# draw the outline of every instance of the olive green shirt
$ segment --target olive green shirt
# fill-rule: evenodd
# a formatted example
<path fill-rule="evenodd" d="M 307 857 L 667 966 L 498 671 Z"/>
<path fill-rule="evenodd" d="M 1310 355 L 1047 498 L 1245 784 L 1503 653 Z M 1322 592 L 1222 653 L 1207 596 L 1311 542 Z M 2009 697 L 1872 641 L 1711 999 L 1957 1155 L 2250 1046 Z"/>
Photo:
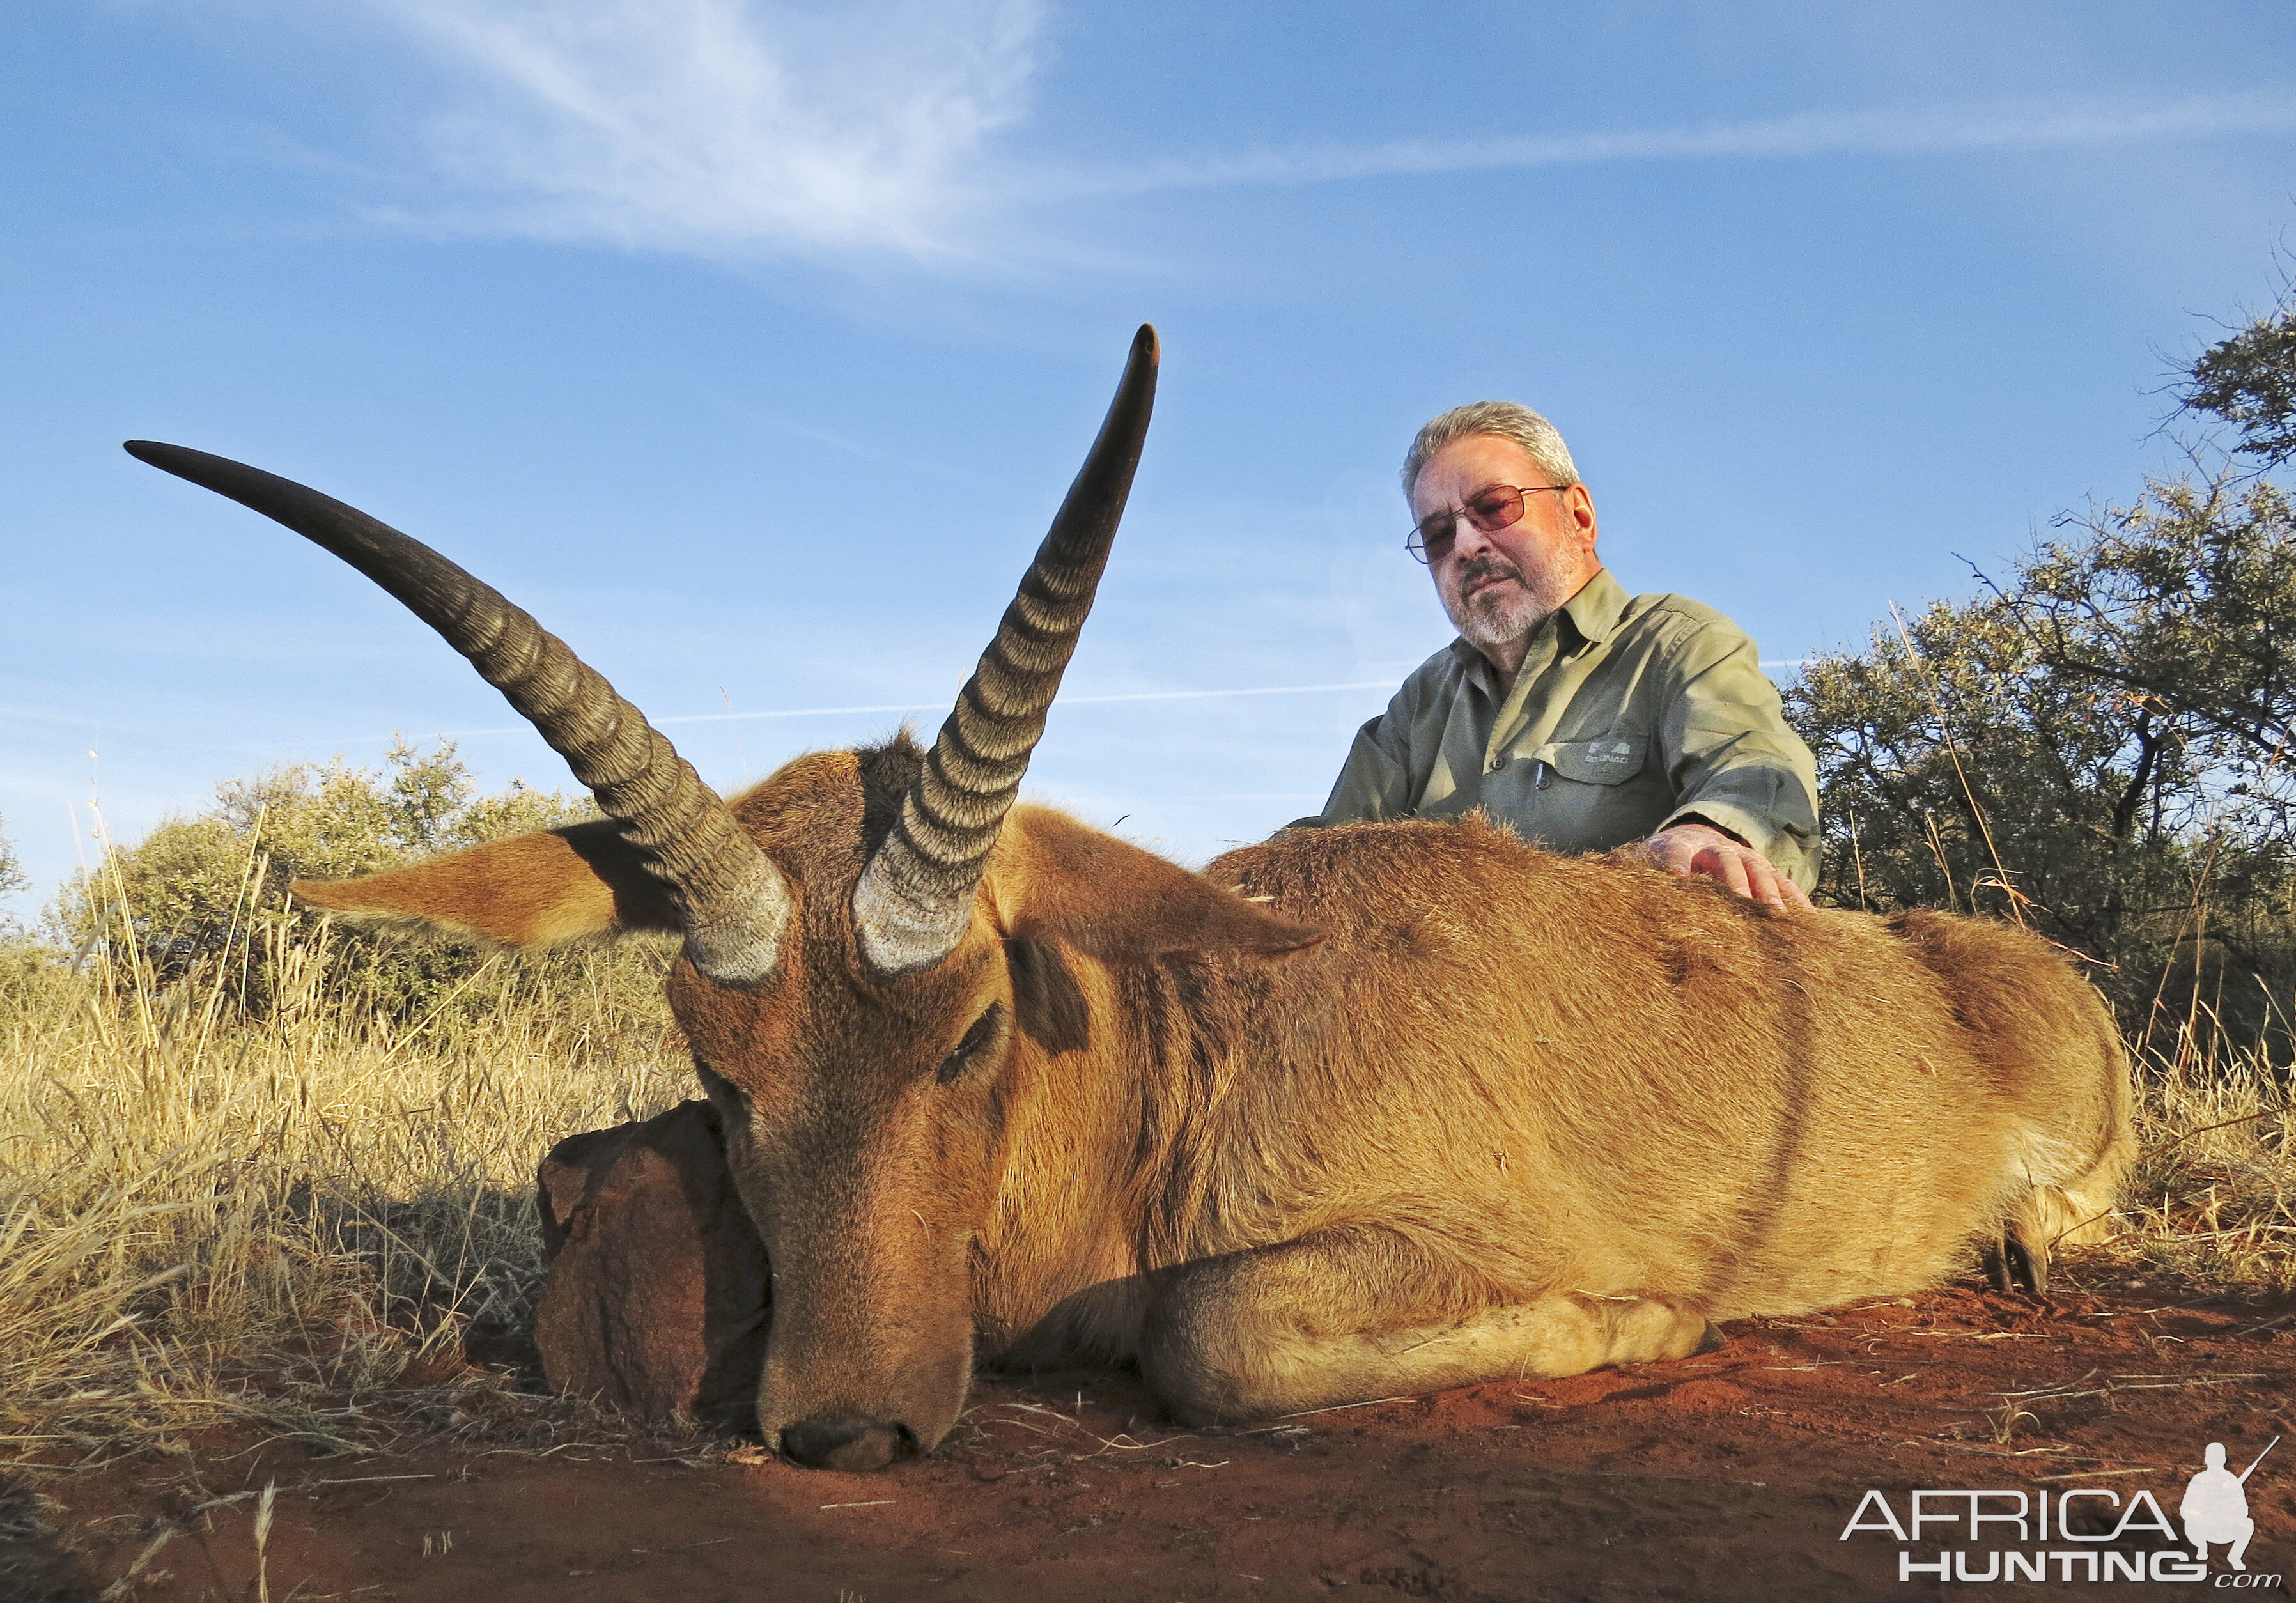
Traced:
<path fill-rule="evenodd" d="M 1608 850 L 1694 815 L 1744 839 L 1806 891 L 1816 883 L 1816 789 L 1813 755 L 1784 721 L 1779 692 L 1760 669 L 1754 642 L 1718 611 L 1674 594 L 1629 597 L 1604 568 L 1531 636 L 1521 668 L 1509 685 L 1476 647 L 1456 639 L 1405 681 L 1383 715 L 1363 726 L 1320 817 L 1301 823 L 1454 817 L 1477 807 L 1550 849 L 1572 854 Z"/>

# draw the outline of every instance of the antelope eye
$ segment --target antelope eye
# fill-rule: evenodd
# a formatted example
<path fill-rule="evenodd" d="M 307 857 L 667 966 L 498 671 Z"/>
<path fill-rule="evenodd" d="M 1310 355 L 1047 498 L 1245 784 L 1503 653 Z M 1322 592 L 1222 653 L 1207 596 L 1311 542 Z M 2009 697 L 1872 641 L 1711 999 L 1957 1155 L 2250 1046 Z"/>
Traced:
<path fill-rule="evenodd" d="M 951 1084 L 964 1072 L 971 1059 L 989 1043 L 996 1035 L 1003 1012 L 1003 1004 L 999 1002 L 991 1004 L 966 1032 L 955 1048 L 936 1072 L 937 1082 L 944 1085 Z"/>

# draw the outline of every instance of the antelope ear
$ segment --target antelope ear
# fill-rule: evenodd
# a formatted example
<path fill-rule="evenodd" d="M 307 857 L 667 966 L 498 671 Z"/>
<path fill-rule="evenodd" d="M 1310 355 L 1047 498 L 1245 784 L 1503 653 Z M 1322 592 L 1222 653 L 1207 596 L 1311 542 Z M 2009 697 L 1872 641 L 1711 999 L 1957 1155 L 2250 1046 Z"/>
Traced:
<path fill-rule="evenodd" d="M 414 921 L 438 930 L 470 935 L 515 947 L 543 947 L 590 936 L 638 930 L 676 931 L 680 928 L 668 896 L 613 822 L 603 821 L 505 839 L 398 870 L 340 881 L 296 881 L 290 889 L 303 903 L 356 916 Z"/>
<path fill-rule="evenodd" d="M 1144 961 L 1177 952 L 1239 952 L 1272 956 L 1311 946 L 1324 938 L 1322 930 L 1290 920 L 1161 858 L 1048 809 L 1021 806 L 1008 816 L 983 888 L 992 911 L 1010 939 L 1057 941 L 1104 961 Z"/>

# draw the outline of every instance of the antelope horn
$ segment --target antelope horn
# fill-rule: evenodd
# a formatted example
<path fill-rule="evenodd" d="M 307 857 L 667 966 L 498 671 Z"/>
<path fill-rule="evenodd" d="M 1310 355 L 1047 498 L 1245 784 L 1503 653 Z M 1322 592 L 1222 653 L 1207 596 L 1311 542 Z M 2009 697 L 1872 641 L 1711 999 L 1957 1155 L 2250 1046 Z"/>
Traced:
<path fill-rule="evenodd" d="M 965 929 L 986 863 L 1037 741 L 1094 595 L 1125 505 L 1152 407 L 1159 348 L 1153 327 L 1144 325 L 1135 338 L 1124 374 L 1103 427 L 1000 626 L 941 730 L 890 832 L 862 873 L 853 903 L 861 953 L 879 972 L 890 977 L 931 966 L 952 950 Z"/>
<path fill-rule="evenodd" d="M 139 460 L 220 494 L 276 520 L 340 558 L 397 598 L 469 659 L 559 753 L 665 883 L 681 917 L 688 955 L 702 971 L 724 982 L 755 984 L 772 973 L 791 901 L 781 874 L 717 796 L 634 706 L 525 611 L 431 549 L 353 508 L 285 478 L 217 456 L 168 444 L 131 440 L 124 447 Z"/>

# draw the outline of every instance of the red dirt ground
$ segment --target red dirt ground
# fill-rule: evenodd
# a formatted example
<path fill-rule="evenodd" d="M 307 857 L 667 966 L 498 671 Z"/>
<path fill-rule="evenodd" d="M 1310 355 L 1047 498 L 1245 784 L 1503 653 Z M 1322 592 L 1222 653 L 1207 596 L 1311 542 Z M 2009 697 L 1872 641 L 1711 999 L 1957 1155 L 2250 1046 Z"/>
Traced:
<path fill-rule="evenodd" d="M 220 1438 L 193 1444 L 196 1476 L 215 1497 L 277 1483 L 266 1565 L 269 1598 L 576 1603 L 770 1599 L 811 1603 L 1240 1599 L 1857 1599 L 1931 1594 L 1934 1575 L 1898 1579 L 1899 1542 L 1884 1529 L 1841 1537 L 1871 1487 L 1905 1519 L 1911 1488 L 2147 1489 L 2171 1517 L 2208 1441 L 2223 1441 L 2236 1471 L 2282 1432 L 2296 1437 L 2296 1300 L 2254 1303 L 2190 1291 L 2061 1289 L 2052 1310 L 1965 1286 L 1821 1315 L 1737 1322 L 1717 1354 L 1551 1382 L 1500 1384 L 1301 1417 L 1261 1428 L 1183 1432 L 1160 1424 L 1136 1379 L 1095 1371 L 981 1382 L 964 1426 L 932 1458 L 873 1477 L 800 1470 L 773 1460 L 692 1465 L 644 1447 L 562 1445 L 543 1458 L 459 1448 L 365 1460 Z M 184 1462 L 153 1460 L 92 1475 L 43 1477 L 68 1547 L 0 1566 L 0 1590 L 14 1599 L 88 1598 L 122 1575 L 169 1514 L 184 1528 L 118 1597 L 234 1600 L 257 1596 L 252 1499 L 188 1519 Z M 2248 1482 L 2255 1578 L 2296 1570 L 2296 1438 L 2271 1452 Z M 2089 1583 L 2075 1560 L 2072 1580 L 1951 1586 L 1969 1599 L 2194 1596 L 2166 1582 Z M 2012 1534 L 1963 1548 L 1980 1574 L 1992 1549 L 2138 1554 L 2170 1544 L 2156 1533 L 2018 1542 Z M 1912 1557 L 1932 1563 L 1959 1527 L 1932 1526 Z M 2216 1548 L 2204 1589 L 2235 1580 Z"/>

